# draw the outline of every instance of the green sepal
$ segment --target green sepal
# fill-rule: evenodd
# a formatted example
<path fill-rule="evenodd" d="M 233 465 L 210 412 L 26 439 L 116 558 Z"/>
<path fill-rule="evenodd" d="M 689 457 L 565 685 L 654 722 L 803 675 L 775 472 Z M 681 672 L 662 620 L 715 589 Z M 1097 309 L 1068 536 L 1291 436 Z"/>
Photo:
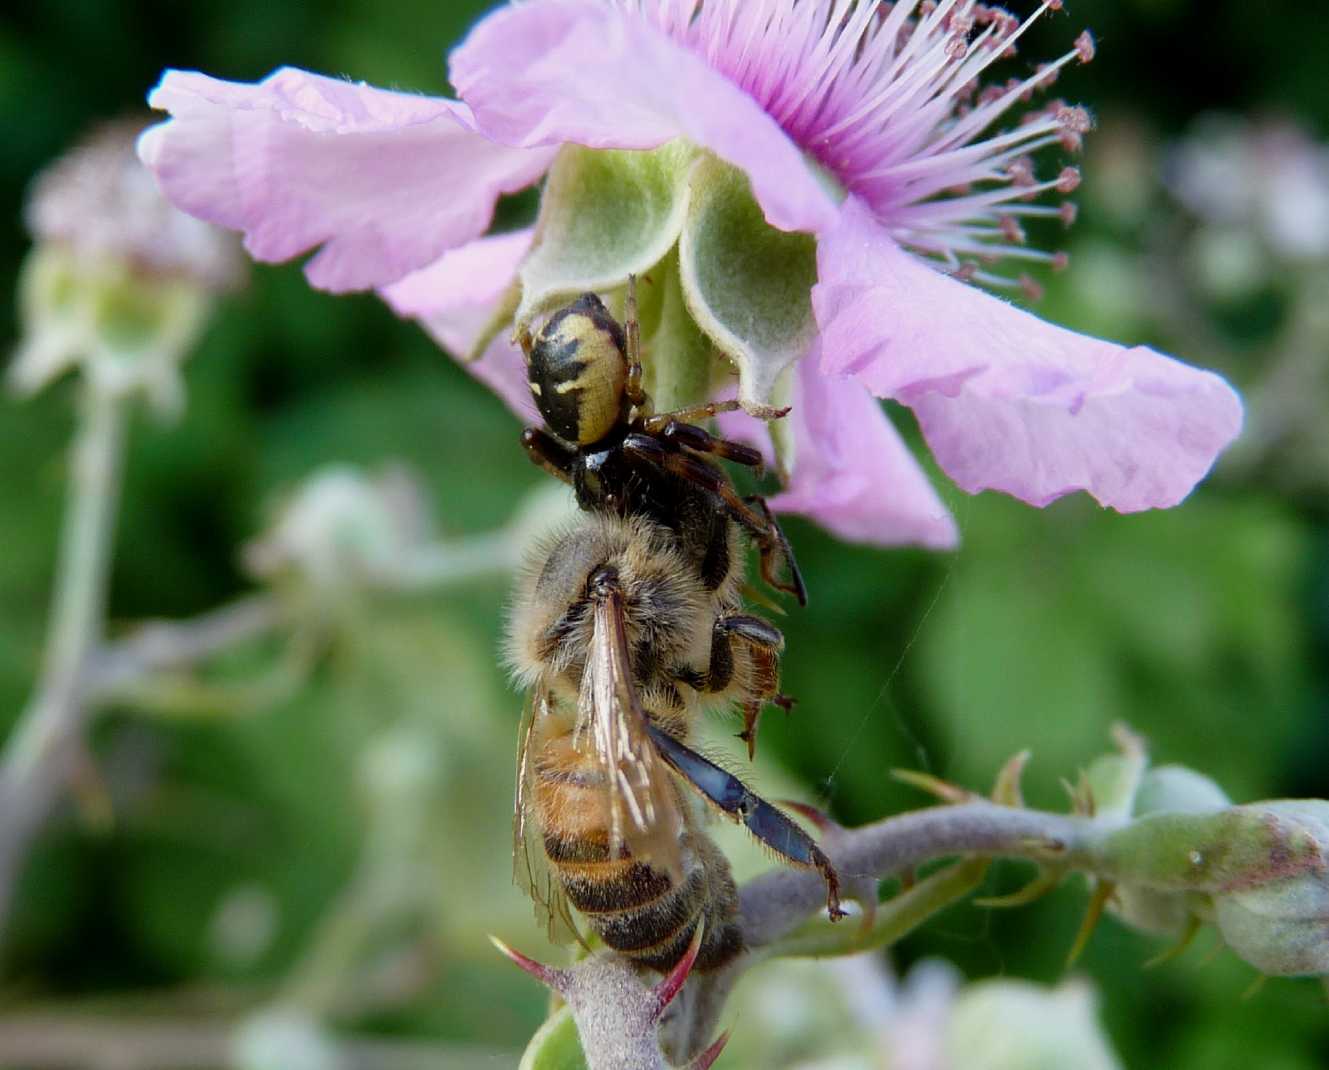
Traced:
<path fill-rule="evenodd" d="M 1114 736 L 1118 745 L 1118 753 L 1102 756 L 1092 762 L 1084 774 L 1084 787 L 1092 807 L 1093 816 L 1108 820 L 1127 821 L 1132 814 L 1136 796 L 1148 765 L 1148 759 L 1142 741 L 1122 725 L 1114 727 Z"/>
<path fill-rule="evenodd" d="M 542 199 L 534 247 L 520 269 L 522 292 L 515 325 L 522 329 L 536 316 L 586 291 L 600 292 L 623 287 L 629 275 L 643 273 L 660 261 L 677 241 L 685 216 L 689 191 L 689 174 L 697 158 L 697 149 L 680 138 L 652 151 L 593 150 L 573 145 L 564 146 L 551 169 Z"/>
<path fill-rule="evenodd" d="M 787 370 L 806 353 L 815 335 L 810 292 L 817 279 L 815 239 L 809 234 L 779 231 L 768 224 L 743 172 L 712 157 L 703 157 L 693 168 L 691 194 L 679 243 L 681 278 L 688 307 L 701 329 L 739 368 L 739 399 L 753 415 L 767 415 L 783 399 L 780 383 Z"/>
<path fill-rule="evenodd" d="M 465 354 L 458 354 L 464 363 L 473 363 L 481 359 L 495 338 L 501 334 L 512 329 L 514 319 L 520 304 L 522 291 L 520 277 L 514 277 L 503 293 L 488 319 Z"/>
<path fill-rule="evenodd" d="M 587 1064 L 581 1046 L 576 1026 L 570 1008 L 564 1006 L 549 1017 L 534 1034 L 523 1055 L 517 1070 L 587 1070 Z"/>
<path fill-rule="evenodd" d="M 680 280 L 677 249 L 672 249 L 661 262 L 638 282 L 638 296 L 644 348 L 649 358 L 644 363 L 644 386 L 657 411 L 669 411 L 705 402 L 712 392 L 715 368 L 714 347 L 692 318 L 685 301 Z"/>

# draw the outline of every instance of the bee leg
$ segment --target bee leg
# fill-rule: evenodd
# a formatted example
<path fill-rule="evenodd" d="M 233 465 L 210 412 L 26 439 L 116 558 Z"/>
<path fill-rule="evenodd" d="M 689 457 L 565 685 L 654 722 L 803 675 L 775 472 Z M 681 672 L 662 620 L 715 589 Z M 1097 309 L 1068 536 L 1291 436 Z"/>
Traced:
<path fill-rule="evenodd" d="M 528 427 L 521 433 L 521 443 L 529 459 L 544 471 L 566 483 L 572 484 L 576 455 L 574 451 L 563 445 L 546 432 L 537 428 Z"/>
<path fill-rule="evenodd" d="M 747 649 L 751 662 L 752 692 L 757 697 L 743 704 L 744 729 L 737 737 L 746 743 L 750 760 L 754 757 L 757 723 L 764 703 L 767 699 L 787 709 L 793 701 L 778 693 L 779 656 L 784 646 L 784 638 L 778 629 L 761 617 L 736 614 L 718 618 L 713 626 L 708 668 L 704 672 L 686 668 L 674 671 L 675 678 L 700 692 L 716 693 L 724 691 L 732 682 L 735 671 L 734 643 L 740 643 Z"/>
<path fill-rule="evenodd" d="M 744 729 L 737 737 L 747 745 L 749 761 L 755 757 L 758 723 L 766 700 L 779 702 L 779 658 L 784 646 L 784 638 L 780 631 L 764 619 L 753 616 L 730 616 L 716 623 L 724 624 L 726 633 L 747 648 L 751 666 L 753 698 L 743 704 Z"/>
<path fill-rule="evenodd" d="M 736 777 L 695 752 L 682 743 L 651 725 L 648 730 L 662 757 L 703 799 L 743 825 L 761 842 L 790 864 L 819 870 L 826 882 L 828 914 L 833 921 L 846 916 L 840 905 L 838 876 L 828 857 L 808 834 L 781 811 L 751 791 Z"/>

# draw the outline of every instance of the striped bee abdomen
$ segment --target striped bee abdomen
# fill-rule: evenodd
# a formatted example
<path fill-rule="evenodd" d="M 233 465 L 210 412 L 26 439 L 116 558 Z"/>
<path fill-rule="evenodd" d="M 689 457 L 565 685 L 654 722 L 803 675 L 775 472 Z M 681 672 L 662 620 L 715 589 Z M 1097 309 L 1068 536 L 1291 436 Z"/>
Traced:
<path fill-rule="evenodd" d="M 610 857 L 607 787 L 603 776 L 573 747 L 571 734 L 548 740 L 536 768 L 534 807 L 543 835 L 545 853 L 568 898 L 607 946 L 651 968 L 667 971 L 685 952 L 701 919 L 706 923 L 697 962 L 698 969 L 714 969 L 741 951 L 741 936 L 736 924 L 737 894 L 726 858 L 704 834 L 684 833 L 684 876 L 676 882 L 667 871 L 639 861 L 623 850 L 617 858 Z"/>

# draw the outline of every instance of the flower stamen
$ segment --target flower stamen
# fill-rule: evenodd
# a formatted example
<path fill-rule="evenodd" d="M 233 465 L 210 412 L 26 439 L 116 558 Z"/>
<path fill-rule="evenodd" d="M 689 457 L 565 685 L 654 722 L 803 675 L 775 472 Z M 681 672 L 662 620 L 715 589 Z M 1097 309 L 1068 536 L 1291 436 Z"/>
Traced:
<path fill-rule="evenodd" d="M 1024 77 L 985 86 L 982 81 L 996 62 L 1011 55 L 1032 26 L 1045 14 L 1062 10 L 1061 0 L 1044 0 L 1023 20 L 1002 7 L 968 0 L 807 0 L 604 0 L 650 20 L 752 96 L 809 156 L 833 175 L 844 189 L 861 199 L 900 243 L 955 267 L 955 254 L 973 252 L 980 244 L 990 257 L 1009 257 L 1025 243 L 1011 239 L 1014 205 L 1051 191 L 1069 193 L 1078 183 L 1078 172 L 1069 167 L 1049 181 L 1038 181 L 1030 155 L 1054 147 L 1077 153 L 1093 121 L 1087 109 L 1057 100 L 1026 114 L 1021 122 L 984 137 L 1016 104 L 1046 90 L 1068 64 L 1091 62 L 1097 49 L 1092 35 L 1084 30 L 1067 52 Z M 1069 226 L 1075 214 L 1064 207 L 1020 213 L 1031 216 L 1056 216 Z"/>

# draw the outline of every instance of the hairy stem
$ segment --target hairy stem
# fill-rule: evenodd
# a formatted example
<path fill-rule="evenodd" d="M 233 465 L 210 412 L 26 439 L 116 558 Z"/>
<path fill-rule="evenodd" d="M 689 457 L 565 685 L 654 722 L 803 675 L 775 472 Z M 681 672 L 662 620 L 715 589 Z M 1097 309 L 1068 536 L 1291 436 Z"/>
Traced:
<path fill-rule="evenodd" d="M 615 954 L 600 953 L 561 973 L 559 987 L 575 1018 L 591 1070 L 630 1066 L 644 1070 L 669 1070 L 665 1050 L 681 1066 L 713 1042 L 727 998 L 743 972 L 767 956 L 769 946 L 796 929 L 825 905 L 825 884 L 818 873 L 781 867 L 752 880 L 740 890 L 741 922 L 749 952 L 721 970 L 691 978 L 679 999 L 671 1005 L 657 1036 L 657 1012 L 648 980 Z M 855 830 L 836 830 L 825 837 L 824 846 L 846 885 L 870 887 L 876 879 L 889 877 L 933 859 L 960 855 L 972 857 L 1019 857 L 1093 871 L 1096 843 L 1105 826 L 1089 818 L 1051 814 L 977 800 L 901 814 Z M 955 900 L 948 883 L 936 900 L 938 910 Z M 916 909 L 909 914 L 909 927 L 922 921 L 925 913 Z M 953 878 L 963 884 L 968 870 L 959 870 Z"/>
<path fill-rule="evenodd" d="M 102 645 L 94 654 L 85 671 L 85 696 L 90 704 L 115 698 L 146 679 L 162 673 L 188 668 L 213 655 L 273 631 L 283 622 L 283 611 L 277 599 L 270 594 L 247 596 L 189 619 L 148 621 L 137 625 L 126 637 Z"/>
<path fill-rule="evenodd" d="M 77 435 L 72 448 L 68 500 L 57 568 L 55 593 L 41 678 L 0 759 L 0 931 L 4 930 L 15 882 L 28 844 L 53 807 L 80 759 L 83 738 L 85 669 L 101 638 L 119 493 L 127 417 L 126 401 L 90 387 L 84 394 Z"/>
<path fill-rule="evenodd" d="M 1069 865 L 1086 865 L 1096 826 L 1088 819 L 974 801 L 969 803 L 933 807 L 896 816 L 837 835 L 825 847 L 843 881 L 850 882 L 860 878 L 886 878 L 935 858 L 959 854 L 1032 858 L 1043 862 L 1053 856 Z M 746 944 L 755 950 L 787 934 L 825 903 L 825 884 L 815 872 L 782 868 L 771 871 L 747 883 L 740 891 L 742 925 Z"/>

